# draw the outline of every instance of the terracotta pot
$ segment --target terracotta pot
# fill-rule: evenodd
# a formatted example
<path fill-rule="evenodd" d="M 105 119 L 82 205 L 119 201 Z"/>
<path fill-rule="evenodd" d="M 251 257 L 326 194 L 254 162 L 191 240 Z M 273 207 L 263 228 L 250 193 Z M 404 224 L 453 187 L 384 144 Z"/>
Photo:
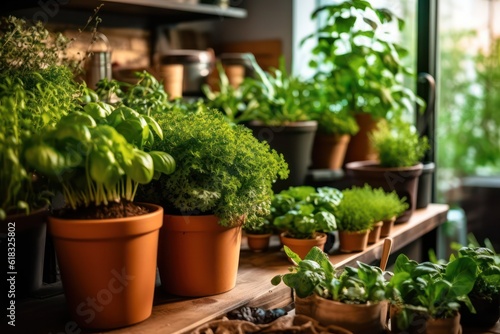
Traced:
<path fill-rule="evenodd" d="M 158 235 L 162 222 L 163 208 L 152 204 L 140 204 L 150 209 L 150 213 L 139 216 L 114 219 L 74 220 L 49 217 L 49 230 L 53 237 L 64 290 L 69 309 L 72 317 L 81 328 L 110 329 L 131 325 L 143 321 L 151 315 L 155 288 Z"/>
<path fill-rule="evenodd" d="M 229 291 L 235 287 L 239 262 L 241 239 L 241 227 L 229 228 L 223 227 L 218 224 L 219 218 L 213 215 L 189 216 L 165 214 L 164 223 L 160 231 L 158 255 L 158 266 L 163 290 L 171 294 L 183 296 L 205 296 L 218 294 Z"/>
<path fill-rule="evenodd" d="M 460 312 L 455 317 L 451 318 L 439 319 L 431 319 L 433 318 L 427 320 L 426 330 L 426 334 L 462 334 L 462 328 L 460 324 Z"/>
<path fill-rule="evenodd" d="M 324 249 L 324 246 L 327 240 L 327 235 L 324 233 L 318 233 L 314 239 L 299 239 L 288 237 L 286 232 L 280 233 L 280 239 L 283 245 L 285 245 L 288 247 L 302 259 L 304 259 L 308 252 L 315 246 L 319 247 L 320 249 Z"/>
<path fill-rule="evenodd" d="M 421 334 L 426 333 L 427 323 L 428 317 L 427 313 L 419 311 L 413 310 L 403 307 L 392 305 L 390 307 L 390 321 L 391 333 L 396 334 Z M 402 321 L 403 318 L 408 318 L 408 327 L 405 327 Z M 406 313 L 404 317 L 402 313 Z"/>
<path fill-rule="evenodd" d="M 397 218 L 395 223 L 403 223 L 408 221 L 416 207 L 416 203 L 418 179 L 422 172 L 423 165 L 420 163 L 414 166 L 406 167 L 385 168 L 380 166 L 378 161 L 356 161 L 345 164 L 346 174 L 350 180 L 351 185 L 361 187 L 366 183 L 373 187 L 381 187 L 387 192 L 397 191 L 396 192 L 400 198 L 406 197 L 409 207 L 402 215 Z"/>
<path fill-rule="evenodd" d="M 382 302 L 370 304 L 347 304 L 323 298 L 314 294 L 306 298 L 295 298 L 295 310 L 296 314 L 300 314 L 311 317 L 319 322 L 322 326 L 335 325 L 351 331 L 355 334 L 378 333 L 385 333 L 387 314 L 387 302 Z"/>
<path fill-rule="evenodd" d="M 365 250 L 368 244 L 368 238 L 369 230 L 364 231 L 355 232 L 343 231 L 339 231 L 339 251 L 348 253 L 351 252 L 356 252 Z"/>
<path fill-rule="evenodd" d="M 312 168 L 317 169 L 325 169 L 338 170 L 342 168 L 348 144 L 351 137 L 347 134 L 342 135 L 336 134 L 326 135 L 328 134 L 320 134 L 316 133 L 314 140 L 312 152 Z"/>
<path fill-rule="evenodd" d="M 393 227 L 396 219 L 396 217 L 392 217 L 394 218 L 382 220 L 383 224 L 380 231 L 380 237 L 383 238 L 390 236 Z"/>
<path fill-rule="evenodd" d="M 279 192 L 293 186 L 299 186 L 304 185 L 309 168 L 311 165 L 311 159 L 313 143 L 317 127 L 317 121 L 296 122 L 278 126 L 268 126 L 256 121 L 253 121 L 246 125 L 252 130 L 254 136 L 261 141 L 265 141 L 269 143 L 270 147 L 283 155 L 288 165 L 290 172 L 288 178 L 284 180 L 277 180 L 273 185 L 274 192 Z"/>
<path fill-rule="evenodd" d="M 373 118 L 371 114 L 365 113 L 357 113 L 355 116 L 359 129 L 358 133 L 356 135 L 352 136 L 346 151 L 344 162 L 346 163 L 354 161 L 374 160 L 378 159 L 378 155 L 371 142 L 369 138 L 369 133 L 376 129 L 378 121 Z"/>
<path fill-rule="evenodd" d="M 2 248 L 2 254 L 4 254 L 7 261 L 7 254 L 14 251 L 15 259 L 14 268 L 10 268 L 9 263 L 6 261 L 5 273 L 15 272 L 15 290 L 16 298 L 22 298 L 30 295 L 42 286 L 46 237 L 47 217 L 49 212 L 47 207 L 34 211 L 28 215 L 23 214 L 9 215 L 4 221 L 0 221 L 0 232 L 2 235 L 0 244 Z"/>
<path fill-rule="evenodd" d="M 382 221 L 375 223 L 371 226 L 373 226 L 372 230 L 369 231 L 368 238 L 368 244 L 373 244 L 379 241 L 380 239 L 380 234 L 383 223 Z"/>
<path fill-rule="evenodd" d="M 269 246 L 270 238 L 272 235 L 271 233 L 265 234 L 256 234 L 246 233 L 247 241 L 248 246 L 250 250 L 257 252 L 261 252 L 267 250 Z"/>

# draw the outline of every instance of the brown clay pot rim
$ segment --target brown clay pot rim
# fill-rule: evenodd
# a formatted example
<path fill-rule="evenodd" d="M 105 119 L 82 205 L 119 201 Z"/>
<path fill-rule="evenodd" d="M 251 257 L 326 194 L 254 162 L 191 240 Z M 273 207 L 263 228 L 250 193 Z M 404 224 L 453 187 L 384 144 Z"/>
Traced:
<path fill-rule="evenodd" d="M 248 123 L 251 127 L 277 128 L 294 128 L 295 131 L 306 130 L 311 130 L 309 129 L 314 128 L 316 129 L 318 125 L 318 122 L 309 120 L 310 121 L 285 122 L 287 123 L 272 125 L 268 125 L 263 122 L 259 120 L 253 120 Z"/>
<path fill-rule="evenodd" d="M 162 226 L 162 219 L 157 219 L 151 224 L 145 224 L 142 220 L 147 220 L 157 216 L 163 216 L 163 207 L 155 204 L 145 203 L 136 203 L 151 209 L 152 211 L 146 214 L 136 216 L 120 218 L 92 219 L 81 219 L 61 218 L 53 216 L 48 217 L 50 233 L 55 237 L 73 239 L 99 239 L 118 238 L 147 233 L 157 230 Z"/>
<path fill-rule="evenodd" d="M 356 161 L 350 162 L 345 165 L 346 170 L 365 171 L 377 172 L 384 171 L 410 171 L 421 172 L 423 168 L 423 164 L 419 163 L 415 165 L 406 167 L 384 167 L 380 166 L 380 162 L 375 160 L 366 160 L 364 161 Z"/>
<path fill-rule="evenodd" d="M 227 227 L 223 226 L 219 224 L 219 217 L 215 215 L 180 215 L 164 214 L 164 223 L 162 227 L 163 230 L 172 231 L 190 231 L 194 232 L 213 231 L 226 231 L 235 228 L 241 229 L 241 226 Z"/>
<path fill-rule="evenodd" d="M 300 243 L 302 241 L 306 242 L 312 240 L 316 240 L 320 241 L 327 238 L 327 234 L 322 232 L 316 232 L 316 237 L 313 239 L 307 239 L 295 238 L 288 236 L 286 231 L 280 234 L 280 237 L 287 240 L 295 240 Z"/>

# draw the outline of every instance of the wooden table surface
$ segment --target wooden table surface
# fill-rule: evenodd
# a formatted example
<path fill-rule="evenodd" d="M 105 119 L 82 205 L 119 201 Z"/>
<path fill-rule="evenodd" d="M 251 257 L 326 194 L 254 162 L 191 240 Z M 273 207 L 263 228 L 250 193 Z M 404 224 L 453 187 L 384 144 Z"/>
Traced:
<path fill-rule="evenodd" d="M 240 262 L 236 287 L 231 291 L 218 295 L 200 298 L 187 298 L 168 295 L 157 288 L 151 317 L 141 323 L 126 328 L 105 332 L 109 333 L 170 333 L 188 333 L 198 326 L 211 320 L 219 318 L 232 310 L 245 305 L 259 307 L 267 309 L 286 306 L 292 302 L 290 289 L 283 284 L 275 287 L 270 282 L 275 275 L 285 273 L 290 265 L 275 236 L 269 250 L 261 253 L 255 253 L 248 250 L 244 236 L 242 242 Z M 18 302 L 16 333 L 84 333 L 72 323 L 66 308 L 64 295 L 60 293 L 50 297 L 40 299 L 34 298 Z M 446 220 L 448 206 L 439 204 L 430 204 L 427 208 L 415 211 L 409 222 L 395 225 L 390 237 L 393 239 L 393 252 L 431 232 Z M 382 249 L 383 239 L 377 243 L 370 246 L 363 252 L 344 254 L 334 250 L 329 257 L 335 266 L 356 265 L 356 261 L 371 263 L 379 261 Z M 49 290 L 58 290 L 57 285 L 45 287 Z"/>

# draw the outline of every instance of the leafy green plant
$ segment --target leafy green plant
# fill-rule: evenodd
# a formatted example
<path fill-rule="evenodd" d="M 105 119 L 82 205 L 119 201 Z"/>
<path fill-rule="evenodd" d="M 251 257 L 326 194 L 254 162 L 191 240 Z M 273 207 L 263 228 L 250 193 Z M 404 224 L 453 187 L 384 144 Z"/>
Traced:
<path fill-rule="evenodd" d="M 249 234 L 268 234 L 273 232 L 273 227 L 272 222 L 267 219 L 263 218 L 265 219 L 262 219 L 257 223 L 253 225 L 244 228 L 244 231 L 248 233 Z"/>
<path fill-rule="evenodd" d="M 297 122 L 310 120 L 310 113 L 307 109 L 308 89 L 308 83 L 299 77 L 287 72 L 284 58 L 280 57 L 280 64 L 278 68 L 272 68 L 270 72 L 266 72 L 259 68 L 256 68 L 257 79 L 249 78 L 244 81 L 243 86 L 249 85 L 253 93 L 249 101 L 255 106 L 251 115 L 252 119 L 260 121 L 267 125 L 281 125 L 292 122 Z"/>
<path fill-rule="evenodd" d="M 269 214 L 272 195 L 272 185 L 278 177 L 285 179 L 288 175 L 288 169 L 283 157 L 269 147 L 268 143 L 260 142 L 252 135 L 250 130 L 242 125 L 233 125 L 228 122 L 223 114 L 216 110 L 209 108 L 201 102 L 190 104 L 186 102 L 180 102 L 167 112 L 156 116 L 164 134 L 163 140 L 157 140 L 152 147 L 155 150 L 170 152 L 177 162 L 176 171 L 167 177 L 163 177 L 144 188 L 142 196 L 150 202 L 163 205 L 166 211 L 175 214 L 216 214 L 220 219 L 219 223 L 224 226 L 233 226 L 241 224 L 241 218 L 246 217 L 243 227 L 248 227 L 257 223 Z"/>
<path fill-rule="evenodd" d="M 289 269 L 289 273 L 273 277 L 271 281 L 273 285 L 277 285 L 282 282 L 289 287 L 295 290 L 297 296 L 304 298 L 314 294 L 324 298 L 349 304 L 362 304 L 373 303 L 385 300 L 385 285 L 384 272 L 378 267 L 368 265 L 358 261 L 357 268 L 348 266 L 341 270 L 336 270 L 326 254 L 319 247 L 313 247 L 303 260 L 286 246 L 284 248 L 287 255 L 296 264 Z"/>
<path fill-rule="evenodd" d="M 375 149 L 378 151 L 380 163 L 381 167 L 407 167 L 417 165 L 430 147 L 428 141 L 427 137 L 420 137 L 414 126 L 407 122 L 401 121 L 389 123 L 383 122 L 379 122 L 377 129 L 370 134 L 370 139 Z"/>
<path fill-rule="evenodd" d="M 368 184 L 363 187 L 353 187 L 342 190 L 342 199 L 339 205 L 333 210 L 334 214 L 337 219 L 338 229 L 341 231 L 347 231 L 352 232 L 369 230 L 375 222 L 379 221 L 377 215 L 380 215 L 378 209 L 372 200 L 374 196 L 373 190 Z"/>
<path fill-rule="evenodd" d="M 306 186 L 299 186 L 297 187 L 291 187 L 274 195 L 271 206 L 273 224 L 277 229 L 286 231 L 289 237 L 303 239 L 314 238 L 317 232 L 331 232 L 337 229 L 336 219 L 333 213 L 334 209 L 340 202 L 342 197 L 341 193 L 338 189 L 327 187 L 321 187 L 316 190 L 314 187 Z"/>
<path fill-rule="evenodd" d="M 410 68 L 404 65 L 402 60 L 409 52 L 396 42 L 394 37 L 389 31 L 389 26 L 394 23 L 401 32 L 405 22 L 387 9 L 381 8 L 374 8 L 369 1 L 349 0 L 329 4 L 318 8 L 311 14 L 311 19 L 317 21 L 319 17 L 323 17 L 324 21 L 316 31 L 302 40 L 302 44 L 311 39 L 317 40 L 317 44 L 312 50 L 312 58 L 309 64 L 312 69 L 316 70 L 316 75 L 327 80 L 351 112 L 364 112 L 369 113 L 375 118 L 388 118 L 397 117 L 406 112 L 414 109 L 414 103 L 424 104 L 423 100 L 416 96 L 412 90 L 404 86 L 404 77 L 413 74 Z"/>
<path fill-rule="evenodd" d="M 59 120 L 55 126 L 31 138 L 26 144 L 24 156 L 28 164 L 60 186 L 67 206 L 74 210 L 85 209 L 92 205 L 96 207 L 105 207 L 114 203 L 122 204 L 133 201 L 139 184 L 144 184 L 163 173 L 170 174 L 176 166 L 172 157 L 164 151 L 145 151 L 146 147 L 151 144 L 152 131 L 162 139 L 162 133 L 158 125 L 150 126 L 152 119 L 148 122 L 144 116 L 126 106 L 114 107 L 103 102 L 90 102 L 76 108 Z"/>
<path fill-rule="evenodd" d="M 22 148 L 25 142 L 35 135 L 52 126 L 77 103 L 78 86 L 74 80 L 72 70 L 76 70 L 71 61 L 62 56 L 70 41 L 60 34 L 52 34 L 41 23 L 31 26 L 23 19 L 10 16 L 1 18 L 0 23 L 0 164 L 0 182 L 2 186 L 0 192 L 0 220 L 5 219 L 6 215 L 16 213 L 29 213 L 31 209 L 36 209 L 49 204 L 50 195 L 47 189 L 46 180 L 28 166 L 22 154 Z"/>
<path fill-rule="evenodd" d="M 477 269 L 477 265 L 472 259 L 465 257 L 447 263 L 441 264 L 426 262 L 419 263 L 410 259 L 404 254 L 400 254 L 397 258 L 395 263 L 393 275 L 390 280 L 387 286 L 388 296 L 392 304 L 403 306 L 411 306 L 415 309 L 425 310 L 430 317 L 435 318 L 447 318 L 456 315 L 460 307 L 459 302 L 464 302 L 470 308 L 471 304 L 467 295 L 472 290 Z M 406 328 L 409 324 L 400 323 L 402 329 Z M 409 316 L 403 316 L 399 319 L 409 319 Z"/>
<path fill-rule="evenodd" d="M 231 85 L 223 67 L 220 61 L 216 63 L 216 67 L 219 74 L 218 90 L 214 90 L 207 84 L 202 85 L 202 90 L 205 95 L 205 102 L 208 107 L 220 110 L 227 118 L 231 122 L 237 124 L 246 122 L 252 120 L 254 111 L 259 107 L 259 103 L 252 98 L 256 89 L 255 84 L 250 80 L 246 79 L 236 88 Z M 245 54 L 248 60 L 252 63 L 254 68 L 260 68 L 252 54 Z M 262 88 L 258 85 L 258 89 Z"/>
<path fill-rule="evenodd" d="M 386 220 L 399 216 L 406 211 L 409 207 L 405 197 L 401 198 L 398 195 L 395 191 L 390 192 L 386 192 L 383 188 L 373 188 L 372 191 L 373 197 L 372 195 L 371 202 L 372 206 L 377 210 L 375 221 Z"/>

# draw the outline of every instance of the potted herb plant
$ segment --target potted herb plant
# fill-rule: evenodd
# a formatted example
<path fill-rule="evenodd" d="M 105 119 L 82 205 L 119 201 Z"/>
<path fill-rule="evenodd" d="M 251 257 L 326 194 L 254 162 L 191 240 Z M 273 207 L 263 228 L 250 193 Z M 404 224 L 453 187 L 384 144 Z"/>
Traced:
<path fill-rule="evenodd" d="M 347 148 L 351 137 L 359 131 L 359 127 L 353 115 L 342 104 L 340 99 L 334 89 L 327 80 L 322 80 L 315 77 L 310 82 L 308 102 L 312 119 L 318 121 L 318 127 L 315 135 L 312 152 L 312 168 L 337 170 L 342 168 Z"/>
<path fill-rule="evenodd" d="M 317 21 L 319 17 L 323 17 L 322 23 L 315 32 L 303 39 L 302 43 L 313 39 L 318 42 L 312 50 L 312 57 L 309 66 L 316 71 L 316 75 L 324 77 L 342 99 L 343 103 L 357 119 L 361 130 L 350 141 L 345 160 L 349 162 L 376 159 L 376 153 L 371 145 L 368 135 L 375 127 L 377 122 L 381 119 L 399 118 L 402 113 L 414 109 L 414 104 L 423 105 L 423 101 L 410 89 L 404 87 L 404 78 L 413 75 L 412 70 L 403 61 L 408 52 L 397 40 L 389 27 L 394 24 L 400 31 L 404 26 L 404 21 L 385 8 L 376 8 L 368 1 L 347 0 L 327 4 L 316 9 L 311 15 L 311 19 Z"/>
<path fill-rule="evenodd" d="M 246 79 L 242 86 L 250 85 L 252 93 L 248 103 L 252 105 L 251 120 L 245 125 L 252 130 L 255 137 L 262 141 L 267 141 L 271 147 L 283 155 L 289 166 L 290 174 L 287 179 L 277 182 L 273 188 L 275 192 L 287 189 L 292 186 L 299 186 L 304 185 L 308 170 L 311 165 L 311 154 L 314 137 L 317 127 L 317 121 L 311 119 L 307 99 L 308 85 L 307 81 L 286 71 L 285 59 L 281 56 L 279 68 L 273 68 L 268 72 L 263 71 L 258 65 L 255 69 L 256 77 Z"/>
<path fill-rule="evenodd" d="M 460 318 L 459 310 L 461 301 L 470 306 L 468 295 L 473 288 L 477 269 L 476 263 L 470 258 L 464 257 L 442 264 L 427 262 L 420 263 L 409 259 L 405 254 L 400 254 L 396 260 L 393 274 L 387 286 L 388 297 L 391 303 L 391 331 L 397 333 L 420 333 L 424 331 L 428 333 L 441 333 L 438 328 L 445 328 L 448 333 L 456 334 L 461 333 Z"/>
<path fill-rule="evenodd" d="M 370 186 L 366 185 L 362 187 L 353 187 L 342 190 L 342 199 L 340 203 L 334 210 L 334 214 L 336 218 L 339 232 L 340 251 L 345 252 L 362 251 L 368 246 L 368 236 L 370 231 L 373 227 L 373 224 L 378 221 L 377 216 L 378 209 L 374 206 L 374 202 L 372 202 L 373 190 Z"/>
<path fill-rule="evenodd" d="M 164 223 L 160 235 L 158 266 L 163 289 L 168 293 L 187 296 L 200 296 L 216 294 L 231 290 L 236 284 L 241 238 L 241 229 L 257 224 L 261 218 L 269 214 L 272 195 L 272 186 L 277 178 L 286 178 L 288 171 L 285 160 L 265 142 L 258 141 L 246 127 L 229 123 L 220 111 L 208 108 L 203 102 L 192 103 L 179 101 L 164 113 L 157 115 L 158 122 L 164 133 L 164 140 L 157 140 L 152 147 L 156 150 L 171 152 L 177 163 L 176 171 L 167 177 L 162 177 L 142 189 L 141 197 L 148 201 L 162 205 L 165 209 Z"/>
<path fill-rule="evenodd" d="M 408 222 L 416 206 L 416 195 L 419 175 L 422 173 L 422 164 L 419 162 L 429 147 L 427 138 L 420 136 L 413 125 L 404 121 L 394 121 L 389 124 L 386 122 L 380 122 L 377 129 L 372 133 L 370 138 L 379 156 L 379 161 L 354 161 L 346 164 L 346 173 L 351 179 L 352 184 L 357 185 L 362 185 L 367 183 L 374 187 L 382 187 L 385 191 L 390 192 L 394 190 L 400 198 L 406 197 L 409 206 L 407 210 L 397 218 L 396 223 Z"/>
<path fill-rule="evenodd" d="M 297 186 L 284 190 L 274 196 L 271 209 L 273 222 L 274 227 L 280 231 L 280 236 L 281 242 L 286 245 L 300 256 L 304 257 L 312 247 L 317 246 L 323 248 L 327 241 L 327 233 L 337 230 L 336 219 L 333 213 L 335 207 L 340 203 L 342 196 L 341 192 L 337 189 L 328 187 L 321 187 L 317 189 L 309 186 Z"/>
<path fill-rule="evenodd" d="M 373 191 L 375 195 L 372 199 L 372 205 L 376 208 L 378 212 L 376 220 L 379 220 L 383 222 L 380 232 L 380 237 L 388 237 L 391 233 L 396 218 L 405 212 L 409 206 L 407 202 L 405 197 L 401 198 L 398 195 L 395 191 L 387 192 L 382 188 L 374 188 Z"/>
<path fill-rule="evenodd" d="M 79 100 L 88 102 L 76 107 L 49 129 L 31 138 L 24 147 L 24 157 L 30 166 L 49 179 L 63 193 L 66 206 L 60 210 L 54 211 L 49 217 L 49 231 L 53 237 L 64 289 L 71 315 L 81 328 L 107 329 L 127 326 L 144 320 L 151 316 L 156 275 L 156 260 L 159 229 L 162 224 L 163 208 L 154 204 L 138 203 L 134 201 L 138 185 L 150 182 L 155 175 L 172 173 L 176 163 L 166 151 L 145 151 L 152 143 L 152 132 L 161 139 L 162 133 L 157 123 L 151 118 L 123 105 L 114 106 L 98 101 L 92 101 L 98 95 L 94 93 L 89 96 L 82 95 Z M 89 297 L 97 300 L 97 307 L 88 304 Z"/>
<path fill-rule="evenodd" d="M 461 303 L 460 309 L 461 317 L 460 321 L 463 326 L 488 328 L 493 326 L 500 319 L 500 259 L 492 249 L 485 247 L 474 246 L 473 245 L 461 247 L 457 253 L 457 258 L 461 258 L 466 257 L 471 259 L 476 263 L 478 270 L 477 270 L 473 288 L 468 295 L 473 308 L 472 312 L 465 303 Z"/>
<path fill-rule="evenodd" d="M 250 250 L 257 252 L 268 250 L 270 239 L 273 233 L 273 225 L 269 220 L 264 218 L 260 224 L 243 228 L 244 233 L 246 237 L 248 246 Z"/>
<path fill-rule="evenodd" d="M 62 35 L 50 33 L 41 23 L 31 25 L 23 19 L 10 16 L 0 18 L 0 151 L 0 223 L 2 236 L 15 235 L 16 247 L 7 249 L 7 241 L 3 239 L 0 243 L 5 246 L 5 254 L 15 252 L 15 266 L 8 271 L 17 271 L 16 288 L 16 297 L 21 298 L 30 294 L 42 286 L 46 237 L 46 217 L 49 212 L 52 195 L 45 179 L 26 163 L 22 150 L 25 142 L 54 124 L 74 105 L 73 95 L 77 92 L 78 87 L 73 78 L 75 68 L 68 59 L 59 58 L 69 44 L 69 40 Z"/>
<path fill-rule="evenodd" d="M 294 266 L 289 269 L 289 273 L 275 276 L 272 280 L 272 284 L 277 285 L 282 282 L 294 290 L 295 297 L 296 314 L 302 314 L 313 318 L 323 325 L 336 325 L 349 330 L 356 334 L 367 333 L 385 333 L 387 304 L 385 294 L 385 284 L 384 273 L 380 268 L 359 262 L 356 267 L 347 267 L 337 270 L 329 260 L 327 254 L 317 247 L 312 248 L 303 259 L 285 246 L 285 251 L 290 258 L 294 262 Z"/>

